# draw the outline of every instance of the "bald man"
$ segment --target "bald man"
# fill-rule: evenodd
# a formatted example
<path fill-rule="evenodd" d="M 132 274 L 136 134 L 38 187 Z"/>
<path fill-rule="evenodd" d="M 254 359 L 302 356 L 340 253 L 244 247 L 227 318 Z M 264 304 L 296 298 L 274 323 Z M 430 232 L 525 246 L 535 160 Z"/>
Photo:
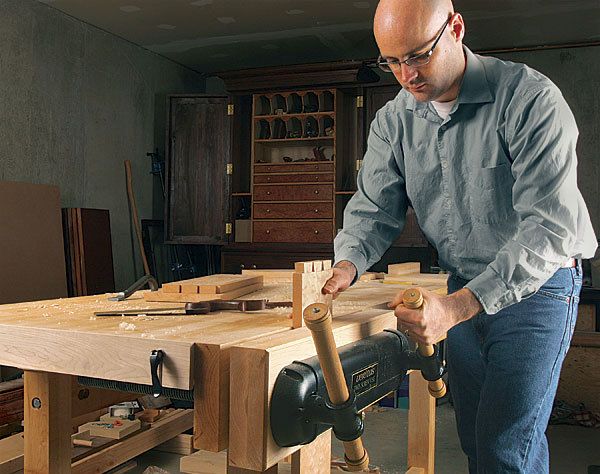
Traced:
<path fill-rule="evenodd" d="M 345 209 L 343 230 L 335 237 L 335 272 L 322 291 L 333 294 L 343 291 L 380 258 L 403 229 L 408 204 L 414 208 L 421 229 L 437 250 L 441 266 L 450 272 L 448 297 L 424 291 L 425 307 L 420 311 L 403 308 L 399 294 L 392 303 L 401 328 L 418 342 L 432 344 L 447 334 L 449 383 L 455 408 L 460 439 L 472 473 L 548 473 L 548 452 L 545 432 L 557 386 L 560 369 L 573 332 L 582 277 L 579 259 L 592 257 L 598 244 L 576 180 L 576 143 L 578 132 L 573 115 L 559 90 L 548 78 L 524 65 L 476 55 L 462 44 L 466 25 L 449 0 L 381 0 L 374 21 L 374 33 L 380 52 L 379 67 L 393 74 L 403 89 L 378 112 L 371 125 L 366 154 L 358 176 L 357 191 Z"/>

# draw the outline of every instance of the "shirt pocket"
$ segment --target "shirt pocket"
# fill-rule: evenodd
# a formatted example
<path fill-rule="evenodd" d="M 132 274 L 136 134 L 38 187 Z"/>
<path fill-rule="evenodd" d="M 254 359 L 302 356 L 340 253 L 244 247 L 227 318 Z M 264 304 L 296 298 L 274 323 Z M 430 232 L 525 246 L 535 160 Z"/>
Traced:
<path fill-rule="evenodd" d="M 514 181 L 509 164 L 500 164 L 498 165 L 478 168 L 473 171 L 469 184 L 469 195 L 471 215 L 471 219 L 476 222 L 491 223 L 496 223 L 506 221 L 514 214 L 514 210 L 512 206 L 512 188 Z"/>

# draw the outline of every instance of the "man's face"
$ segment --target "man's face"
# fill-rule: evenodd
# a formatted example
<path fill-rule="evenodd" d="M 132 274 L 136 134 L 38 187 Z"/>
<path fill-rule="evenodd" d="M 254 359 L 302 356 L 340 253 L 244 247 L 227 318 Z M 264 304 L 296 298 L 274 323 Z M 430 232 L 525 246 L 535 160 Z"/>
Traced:
<path fill-rule="evenodd" d="M 412 94 L 416 100 L 421 102 L 435 100 L 444 95 L 453 85 L 456 79 L 455 69 L 452 64 L 450 48 L 452 40 L 449 26 L 438 25 L 432 36 L 430 29 L 423 33 L 413 32 L 404 35 L 392 34 L 385 32 L 377 35 L 377 42 L 383 59 L 391 62 L 390 66 L 395 77 L 402 87 Z M 405 63 L 397 64 L 397 61 L 404 61 L 408 59 L 428 52 L 432 47 L 439 36 L 439 39 L 431 55 L 427 64 L 418 66 L 414 65 L 410 66 Z"/>

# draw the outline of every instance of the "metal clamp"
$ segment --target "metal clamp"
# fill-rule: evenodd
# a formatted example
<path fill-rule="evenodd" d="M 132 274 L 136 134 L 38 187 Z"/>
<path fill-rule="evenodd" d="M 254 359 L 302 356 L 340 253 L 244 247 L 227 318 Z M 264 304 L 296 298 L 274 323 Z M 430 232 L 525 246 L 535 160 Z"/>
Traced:
<path fill-rule="evenodd" d="M 161 381 L 162 373 L 162 365 L 164 357 L 164 353 L 161 349 L 152 350 L 150 357 L 150 362 L 152 385 L 152 395 L 156 398 L 162 395 L 163 389 Z"/>
<path fill-rule="evenodd" d="M 437 345 L 433 345 L 434 353 L 428 357 L 424 356 L 417 351 L 414 352 L 410 351 L 409 358 L 410 369 L 420 370 L 424 379 L 428 381 L 435 381 L 440 379 L 445 373 L 447 369 L 439 357 L 439 349 Z"/>
<path fill-rule="evenodd" d="M 123 291 L 118 293 L 115 296 L 107 298 L 111 301 L 122 301 L 130 297 L 136 291 L 142 288 L 147 284 L 149 285 L 151 291 L 158 291 L 158 282 L 152 275 L 146 274 L 135 282 L 130 287 Z"/>
<path fill-rule="evenodd" d="M 332 426 L 335 436 L 342 441 L 352 441 L 360 437 L 364 431 L 363 415 L 357 411 L 357 400 L 354 391 L 350 391 L 349 398 L 346 402 L 340 405 L 334 405 L 327 399 L 318 395 L 312 396 L 306 409 L 306 419 L 309 423 L 315 420 Z"/>

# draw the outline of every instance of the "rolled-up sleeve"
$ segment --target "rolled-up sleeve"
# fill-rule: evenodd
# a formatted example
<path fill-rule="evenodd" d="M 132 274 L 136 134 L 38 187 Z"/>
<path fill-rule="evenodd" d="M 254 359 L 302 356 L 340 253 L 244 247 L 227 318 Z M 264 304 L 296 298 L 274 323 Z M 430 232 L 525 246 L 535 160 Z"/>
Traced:
<path fill-rule="evenodd" d="M 385 110 L 380 110 L 371 124 L 367 149 L 357 180 L 357 191 L 350 200 L 344 211 L 343 228 L 334 240 L 335 262 L 347 260 L 353 263 L 357 269 L 358 277 L 371 266 L 378 261 L 403 229 L 407 207 L 407 199 L 404 178 L 398 165 L 402 160 L 402 150 L 396 133 L 391 139 Z"/>
<path fill-rule="evenodd" d="M 496 257 L 485 270 L 466 285 L 480 301 L 486 313 L 492 314 L 535 293 L 572 254 L 576 239 L 577 220 L 579 210 L 576 169 L 577 165 L 576 148 L 578 132 L 574 117 L 558 88 L 551 84 L 515 97 L 514 107 L 508 107 L 506 141 L 512 161 L 511 169 L 514 179 L 512 194 L 512 204 L 519 217 L 518 231 L 499 251 Z"/>

